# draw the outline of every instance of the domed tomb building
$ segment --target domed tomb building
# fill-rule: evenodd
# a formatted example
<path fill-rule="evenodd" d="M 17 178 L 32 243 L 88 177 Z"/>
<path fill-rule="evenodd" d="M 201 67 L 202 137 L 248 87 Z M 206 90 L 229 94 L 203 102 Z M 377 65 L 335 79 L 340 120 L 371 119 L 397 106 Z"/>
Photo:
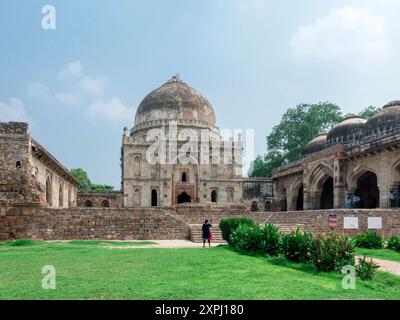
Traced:
<path fill-rule="evenodd" d="M 280 210 L 303 210 L 345 208 L 347 197 L 360 197 L 359 208 L 387 208 L 393 206 L 390 197 L 390 192 L 400 192 L 400 101 L 394 101 L 387 104 L 368 121 L 354 114 L 347 115 L 343 121 L 334 126 L 329 132 L 320 134 L 303 147 L 303 156 L 300 160 L 276 169 L 273 174 Z"/>
<path fill-rule="evenodd" d="M 242 147 L 241 136 L 237 139 L 223 140 L 218 129 L 214 110 L 207 98 L 184 82 L 175 75 L 160 87 L 149 93 L 141 102 L 136 112 L 133 129 L 124 128 L 121 163 L 122 169 L 122 187 L 125 207 L 169 207 L 185 203 L 239 203 L 242 199 Z"/>

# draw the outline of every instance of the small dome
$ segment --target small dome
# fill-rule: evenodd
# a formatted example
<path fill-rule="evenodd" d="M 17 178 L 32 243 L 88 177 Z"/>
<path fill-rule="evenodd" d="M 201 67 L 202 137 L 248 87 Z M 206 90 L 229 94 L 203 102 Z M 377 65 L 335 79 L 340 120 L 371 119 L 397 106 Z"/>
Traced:
<path fill-rule="evenodd" d="M 311 154 L 312 153 L 317 152 L 325 148 L 327 139 L 327 133 L 320 133 L 312 140 L 303 147 L 303 155 Z"/>
<path fill-rule="evenodd" d="M 160 87 L 150 93 L 143 99 L 138 108 L 135 117 L 135 125 L 157 120 L 193 120 L 202 122 L 214 126 L 216 125 L 216 121 L 214 111 L 211 105 L 205 96 L 185 83 L 176 76 L 174 76 Z"/>
<path fill-rule="evenodd" d="M 389 131 L 398 129 L 400 126 L 400 100 L 389 102 L 389 103 L 385 105 L 381 111 L 380 111 L 367 121 L 366 129 L 368 135 L 376 134 L 379 131 Z"/>
<path fill-rule="evenodd" d="M 354 114 L 350 114 L 345 117 L 343 121 L 335 125 L 329 132 L 327 136 L 327 143 L 331 145 L 338 143 L 346 143 L 352 140 L 356 139 L 362 135 L 366 124 L 366 120 L 359 116 Z"/>

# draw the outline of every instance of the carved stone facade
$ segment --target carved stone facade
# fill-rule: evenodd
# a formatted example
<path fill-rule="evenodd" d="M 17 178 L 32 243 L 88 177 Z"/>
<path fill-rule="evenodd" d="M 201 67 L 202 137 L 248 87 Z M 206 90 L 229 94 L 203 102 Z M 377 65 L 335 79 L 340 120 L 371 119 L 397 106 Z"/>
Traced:
<path fill-rule="evenodd" d="M 0 123 L 0 208 L 22 205 L 23 206 L 37 206 L 59 208 L 67 208 L 76 206 L 76 201 L 77 189 L 79 184 L 77 180 L 70 174 L 69 170 L 62 166 L 49 152 L 30 136 L 28 129 L 28 124 L 17 122 L 10 122 L 8 123 Z"/>
<path fill-rule="evenodd" d="M 327 134 L 323 132 L 305 146 L 302 159 L 277 169 L 273 173 L 279 205 L 282 210 L 307 210 L 341 208 L 355 204 L 357 208 L 387 208 L 393 206 L 390 200 L 390 192 L 397 193 L 400 189 L 400 101 L 395 101 L 384 106 L 382 110 L 367 121 L 355 115 L 349 115 L 343 121 L 332 128 Z M 360 201 L 353 202 L 358 196 Z"/>
<path fill-rule="evenodd" d="M 242 140 L 223 140 L 217 127 L 214 111 L 211 105 L 205 97 L 175 76 L 145 97 L 139 106 L 135 118 L 134 127 L 129 131 L 125 127 L 122 142 L 122 185 L 125 207 L 170 207 L 183 203 L 238 203 L 242 201 Z"/>

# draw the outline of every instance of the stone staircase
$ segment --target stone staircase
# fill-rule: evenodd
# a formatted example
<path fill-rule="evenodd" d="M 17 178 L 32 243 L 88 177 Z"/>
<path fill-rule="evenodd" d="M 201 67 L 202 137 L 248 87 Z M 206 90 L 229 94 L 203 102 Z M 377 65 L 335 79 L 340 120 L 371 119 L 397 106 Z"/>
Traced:
<path fill-rule="evenodd" d="M 202 224 L 189 224 L 190 232 L 190 240 L 196 243 L 200 243 L 203 242 L 202 235 Z M 219 225 L 215 225 L 211 228 L 212 236 L 212 242 L 215 243 L 227 243 L 225 242 L 227 241 L 223 240 L 221 231 L 218 226 Z"/>

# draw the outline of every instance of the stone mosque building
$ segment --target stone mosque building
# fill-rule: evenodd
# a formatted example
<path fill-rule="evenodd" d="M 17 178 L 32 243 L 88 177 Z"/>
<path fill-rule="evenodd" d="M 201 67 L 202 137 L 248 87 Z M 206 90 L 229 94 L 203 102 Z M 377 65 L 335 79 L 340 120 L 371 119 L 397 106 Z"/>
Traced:
<path fill-rule="evenodd" d="M 137 110 L 133 128 L 129 131 L 125 128 L 122 145 L 122 178 L 123 202 L 125 207 L 170 207 L 183 203 L 240 203 L 242 199 L 242 145 L 241 140 L 222 140 L 216 121 L 216 117 L 213 108 L 207 98 L 174 75 L 170 80 L 147 95 L 140 104 Z M 148 155 L 152 144 L 159 146 Z M 152 131 L 157 134 L 152 137 Z M 164 161 L 161 154 L 164 153 Z"/>
<path fill-rule="evenodd" d="M 355 115 L 349 115 L 340 123 L 335 126 L 327 133 L 321 133 L 304 147 L 303 156 L 300 160 L 278 168 L 272 173 L 280 209 L 284 211 L 341 208 L 346 208 L 346 199 L 355 195 L 361 198 L 360 208 L 386 208 L 390 207 L 389 193 L 399 189 L 400 183 L 400 101 L 393 101 L 384 106 L 382 110 L 367 121 Z"/>

